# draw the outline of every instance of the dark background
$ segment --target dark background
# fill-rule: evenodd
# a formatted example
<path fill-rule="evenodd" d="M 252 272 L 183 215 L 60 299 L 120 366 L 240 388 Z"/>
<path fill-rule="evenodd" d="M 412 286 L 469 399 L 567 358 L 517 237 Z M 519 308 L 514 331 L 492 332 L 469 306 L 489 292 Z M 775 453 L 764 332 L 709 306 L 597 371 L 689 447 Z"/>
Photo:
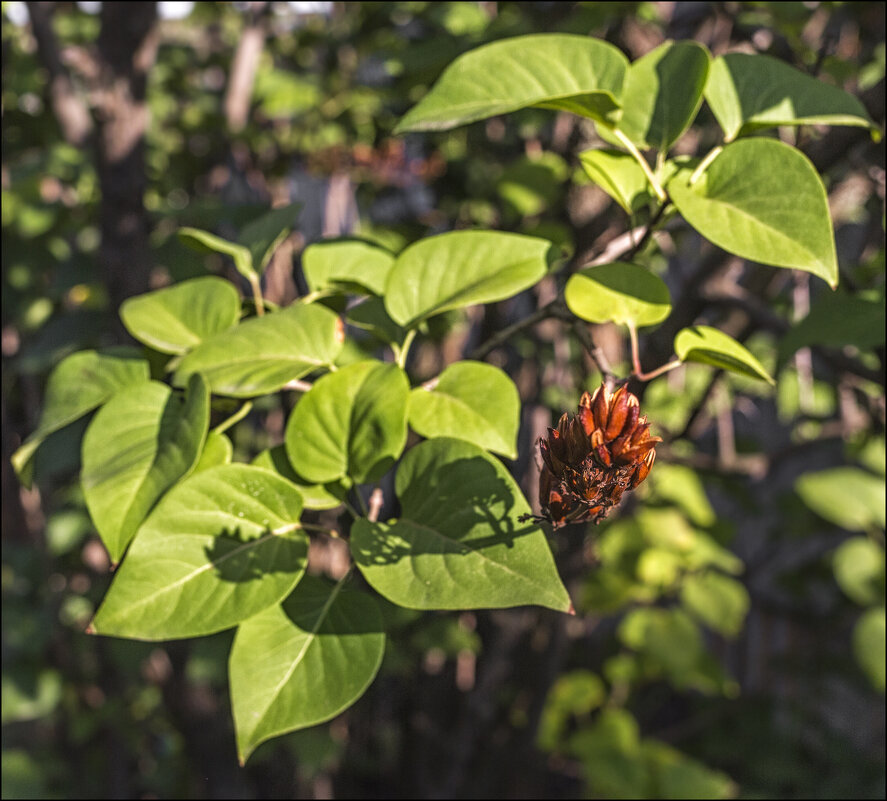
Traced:
<path fill-rule="evenodd" d="M 317 238 L 358 231 L 396 250 L 422 236 L 460 227 L 489 227 L 545 236 L 565 246 L 574 268 L 596 256 L 634 224 L 578 168 L 577 152 L 600 143 L 591 122 L 532 108 L 446 133 L 390 138 L 393 125 L 455 56 L 484 42 L 524 33 L 559 31 L 603 37 L 636 59 L 667 39 L 696 39 L 717 55 L 731 49 L 767 53 L 858 95 L 884 129 L 884 3 L 198 3 L 127 2 L 86 10 L 71 3 L 4 3 L 2 12 L 3 796 L 75 798 L 446 797 L 884 797 L 883 635 L 853 643 L 859 615 L 884 606 L 883 518 L 870 511 L 856 535 L 880 546 L 880 556 L 835 579 L 833 552 L 852 534 L 841 527 L 841 508 L 870 508 L 854 489 L 836 488 L 838 512 L 808 508 L 794 484 L 803 473 L 847 464 L 884 477 L 884 345 L 869 325 L 857 339 L 824 336 L 856 313 L 831 310 L 810 343 L 778 364 L 776 354 L 788 330 L 829 292 L 818 279 L 743 262 L 707 244 L 677 220 L 643 254 L 673 291 L 674 315 L 640 341 L 646 370 L 668 360 L 675 330 L 704 321 L 740 338 L 779 379 L 775 389 L 697 365 L 634 388 L 664 445 L 645 494 L 595 531 L 561 530 L 551 543 L 578 610 L 575 619 L 540 609 L 422 614 L 390 611 L 387 654 L 376 682 L 353 708 L 327 724 L 272 740 L 238 768 L 225 678 L 230 632 L 197 641 L 154 644 L 89 637 L 82 633 L 111 579 L 108 560 L 87 516 L 76 478 L 83 422 L 55 434 L 38 451 L 34 489 L 20 487 L 7 458 L 37 425 L 46 375 L 61 358 L 77 349 L 127 341 L 115 313 L 124 298 L 211 270 L 240 282 L 230 263 L 186 251 L 173 234 L 183 224 L 229 234 L 272 204 L 303 201 L 298 229 L 278 251 L 265 277 L 267 298 L 285 304 L 304 292 L 298 254 Z M 824 176 L 835 224 L 843 291 L 884 308 L 884 149 L 860 128 L 771 131 L 805 151 Z M 484 354 L 516 380 L 523 402 L 520 456 L 512 469 L 535 504 L 533 441 L 599 379 L 574 327 L 546 319 Z M 698 608 L 689 630 L 667 622 L 638 642 L 621 625 L 632 610 L 686 608 L 686 564 L 672 577 L 662 542 L 681 535 L 712 546 L 739 587 L 708 622 Z M 551 299 L 559 287 L 549 278 L 533 291 L 492 307 L 445 315 L 411 354 L 411 375 L 424 381 Z M 288 401 L 281 395 L 265 399 L 233 433 L 239 460 L 281 440 Z M 591 332 L 620 376 L 630 371 L 623 331 L 595 325 Z M 719 134 L 706 107 L 675 152 L 704 154 Z"/>

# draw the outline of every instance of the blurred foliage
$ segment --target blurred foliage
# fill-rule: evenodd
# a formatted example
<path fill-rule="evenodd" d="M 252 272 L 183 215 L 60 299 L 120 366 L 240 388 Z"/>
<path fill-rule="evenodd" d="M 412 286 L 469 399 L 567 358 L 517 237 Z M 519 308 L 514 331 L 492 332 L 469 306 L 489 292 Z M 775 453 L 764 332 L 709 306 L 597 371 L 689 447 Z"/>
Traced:
<path fill-rule="evenodd" d="M 3 530 L 3 797 L 260 797 L 428 795 L 461 763 L 463 795 L 624 798 L 884 797 L 884 395 L 884 348 L 883 147 L 865 143 L 831 163 L 827 174 L 842 272 L 838 293 L 751 264 L 722 271 L 731 292 L 749 303 L 705 307 L 705 322 L 731 326 L 777 381 L 777 389 L 691 364 L 647 385 L 642 408 L 669 445 L 636 498 L 587 537 L 573 530 L 553 540 L 563 559 L 581 561 L 572 587 L 579 619 L 562 623 L 540 616 L 492 687 L 481 669 L 509 631 L 501 616 L 422 614 L 386 606 L 390 644 L 377 685 L 347 716 L 264 745 L 246 770 L 236 770 L 225 674 L 229 633 L 190 643 L 153 644 L 90 638 L 82 634 L 110 580 L 108 563 L 73 483 L 85 420 L 48 436 L 35 455 L 36 490 L 20 492 L 24 530 Z M 584 258 L 636 222 L 583 177 L 576 154 L 600 141 L 592 129 L 535 108 L 449 132 L 391 139 L 393 125 L 456 55 L 485 42 L 522 33 L 557 31 L 602 36 L 637 58 L 667 37 L 767 52 L 856 93 L 876 89 L 884 77 L 883 3 L 466 3 L 324 3 L 322 13 L 303 13 L 296 4 L 271 3 L 260 19 L 266 33 L 244 128 L 232 134 L 224 110 L 229 73 L 248 18 L 242 4 L 198 3 L 185 18 L 161 20 L 157 61 L 150 71 L 145 205 L 150 214 L 154 284 L 216 272 L 238 281 L 232 264 L 190 252 L 173 234 L 183 224 L 211 228 L 228 239 L 275 201 L 305 204 L 294 245 L 296 290 L 306 290 L 297 262 L 300 247 L 322 236 L 329 178 L 345 175 L 353 188 L 360 234 L 396 251 L 424 235 L 458 227 L 485 226 L 548 237 Z M 114 308 L 99 268 L 99 186 L 92 148 L 68 145 L 52 112 L 48 80 L 20 3 L 3 3 L 2 317 L 4 456 L 35 428 L 48 369 L 74 350 L 114 343 Z M 557 417 L 597 382 L 577 340 L 541 328 L 517 336 L 495 355 L 522 388 L 526 407 Z M 415 373 L 434 376 L 446 362 L 446 349 L 469 347 L 533 310 L 528 294 L 488 309 L 483 320 L 457 312 L 432 321 L 429 343 L 416 351 Z M 660 253 L 651 242 L 642 254 L 678 298 L 695 298 L 700 241 L 685 230 L 667 227 Z M 283 400 L 270 399 L 228 433 L 240 460 L 280 441 Z M 54 30 L 72 65 L 80 48 L 95 47 L 100 21 L 73 3 L 57 3 Z M 471 713 L 492 733 L 474 762 L 455 759 Z M 714 121 L 705 107 L 689 137 L 703 153 L 714 141 Z M 674 332 L 644 336 L 645 358 L 668 358 Z M 532 433 L 522 436 L 518 470 L 529 468 Z M 609 352 L 615 370 L 626 373 L 624 342 Z M 797 143 L 821 144 L 828 131 L 803 130 Z M 343 364 L 378 348 L 369 334 Z"/>

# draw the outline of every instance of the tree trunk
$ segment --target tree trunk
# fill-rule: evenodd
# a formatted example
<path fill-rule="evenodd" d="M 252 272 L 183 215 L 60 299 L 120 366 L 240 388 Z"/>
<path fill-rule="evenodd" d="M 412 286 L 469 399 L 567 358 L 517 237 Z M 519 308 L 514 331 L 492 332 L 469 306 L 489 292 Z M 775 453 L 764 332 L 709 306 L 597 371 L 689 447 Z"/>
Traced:
<path fill-rule="evenodd" d="M 148 72 L 156 59 L 156 2 L 102 3 L 100 32 L 98 46 L 101 73 L 96 108 L 98 126 L 97 163 L 102 198 L 100 215 L 101 241 L 100 257 L 112 305 L 116 307 L 126 298 L 149 289 L 149 219 L 142 200 L 146 187 L 145 163 L 145 136 L 148 120 L 146 93 Z"/>

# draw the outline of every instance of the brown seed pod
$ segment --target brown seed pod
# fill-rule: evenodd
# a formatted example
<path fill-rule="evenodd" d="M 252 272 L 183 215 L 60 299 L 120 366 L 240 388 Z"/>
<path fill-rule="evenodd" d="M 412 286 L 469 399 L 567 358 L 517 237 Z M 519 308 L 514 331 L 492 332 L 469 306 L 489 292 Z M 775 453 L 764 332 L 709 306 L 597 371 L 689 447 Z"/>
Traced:
<path fill-rule="evenodd" d="M 661 438 L 650 435 L 646 416 L 640 416 L 638 398 L 622 386 L 611 395 L 603 384 L 592 394 L 584 393 L 579 404 L 578 413 L 572 418 L 565 414 L 559 420 L 557 429 L 549 429 L 549 437 L 538 440 L 543 463 L 539 486 L 541 515 L 534 520 L 547 520 L 556 528 L 571 523 L 600 522 L 620 500 L 625 491 L 635 489 L 648 475 L 655 459 L 655 447 Z"/>

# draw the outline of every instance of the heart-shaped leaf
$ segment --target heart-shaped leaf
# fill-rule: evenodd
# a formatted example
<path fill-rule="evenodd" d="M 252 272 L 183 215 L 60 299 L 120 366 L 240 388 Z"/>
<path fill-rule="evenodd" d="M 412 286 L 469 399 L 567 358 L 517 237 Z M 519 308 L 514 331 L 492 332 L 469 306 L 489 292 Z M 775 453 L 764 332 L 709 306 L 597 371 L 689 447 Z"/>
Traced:
<path fill-rule="evenodd" d="M 263 274 L 274 252 L 281 243 L 292 231 L 297 223 L 302 204 L 298 202 L 271 210 L 247 224 L 241 231 L 238 237 L 238 243 L 248 249 L 252 266 L 258 274 Z"/>
<path fill-rule="evenodd" d="M 310 482 L 327 483 L 348 477 L 358 483 L 377 479 L 389 469 L 402 451 L 406 441 L 406 419 L 409 383 L 403 371 L 395 365 L 372 361 L 362 361 L 342 368 L 319 379 L 299 401 L 291 415 L 286 428 L 285 441 L 286 453 L 293 468 Z"/>
<path fill-rule="evenodd" d="M 175 384 L 182 384 L 191 373 L 202 372 L 209 382 L 214 393 L 238 397 L 250 397 L 271 393 L 314 370 L 331 365 L 342 347 L 341 322 L 334 312 L 318 304 L 295 304 L 285 309 L 248 320 L 203 342 L 183 357 L 175 374 Z"/>
<path fill-rule="evenodd" d="M 590 149 L 582 152 L 579 157 L 582 166 L 589 178 L 623 208 L 630 215 L 649 205 L 653 197 L 647 178 L 637 161 L 630 155 L 621 151 L 606 149 Z"/>
<path fill-rule="evenodd" d="M 857 98 L 834 86 L 825 83 L 777 59 L 761 54 L 729 53 L 715 59 L 712 63 L 705 91 L 705 97 L 720 125 L 728 142 L 740 136 L 771 127 L 810 124 L 838 125 L 864 127 L 877 131 L 865 108 Z"/>
<path fill-rule="evenodd" d="M 241 765 L 260 743 L 277 735 L 315 725 L 330 719 L 354 703 L 365 691 L 377 673 L 383 656 L 385 640 L 382 617 L 375 600 L 365 593 L 344 589 L 341 582 L 334 584 L 307 575 L 286 600 L 245 621 L 238 629 L 230 654 L 229 671 L 232 705 Z"/>
<path fill-rule="evenodd" d="M 397 258 L 388 276 L 384 299 L 387 310 L 394 321 L 405 327 L 413 327 L 426 318 L 447 310 L 502 300 L 534 285 L 547 273 L 551 243 L 544 239 L 514 234 L 480 230 L 451 232 L 423 239 L 406 248 Z"/>
<path fill-rule="evenodd" d="M 775 382 L 758 360 L 745 347 L 728 335 L 712 327 L 699 325 L 683 329 L 676 335 L 674 342 L 675 353 L 681 361 L 692 361 L 712 365 L 729 371 L 764 380 L 774 386 Z"/>
<path fill-rule="evenodd" d="M 664 153 L 690 126 L 700 107 L 709 70 L 710 56 L 705 47 L 692 41 L 664 43 L 631 64 L 624 83 L 621 100 L 624 111 L 616 127 L 641 149 L 654 148 Z"/>
<path fill-rule="evenodd" d="M 249 249 L 245 246 L 230 241 L 204 230 L 184 226 L 177 231 L 179 239 L 190 248 L 199 252 L 216 252 L 231 257 L 238 272 L 247 279 L 253 279 L 259 277 L 253 266 L 252 256 Z"/>
<path fill-rule="evenodd" d="M 208 276 L 193 279 L 168 287 L 125 300 L 120 309 L 120 315 L 125 327 L 134 338 L 163 353 L 176 354 L 184 353 L 214 335 L 228 329 L 237 323 L 241 311 L 240 296 L 233 284 L 221 278 Z"/>
<path fill-rule="evenodd" d="M 309 542 L 300 527 L 301 497 L 292 484 L 262 468 L 232 463 L 198 472 L 171 490 L 142 525 L 93 622 L 92 629 L 100 634 L 147 640 L 158 640 L 202 636 L 229 628 L 279 602 L 288 595 L 304 573 Z"/>
<path fill-rule="evenodd" d="M 730 253 L 768 265 L 800 269 L 821 277 L 833 288 L 838 284 L 838 270 L 833 231 L 825 189 L 815 168 L 801 152 L 777 140 L 757 137 L 734 142 L 726 146 L 692 186 L 689 182 L 691 171 L 685 168 L 679 171 L 668 184 L 669 195 L 686 221 L 701 234 Z"/>
<path fill-rule="evenodd" d="M 430 388 L 418 387 L 411 392 L 409 407 L 409 424 L 417 432 L 426 438 L 451 437 L 465 440 L 513 459 L 517 458 L 516 440 L 520 419 L 520 398 L 516 387 L 506 373 L 490 364 L 468 361 L 461 361 L 447 367 Z"/>
<path fill-rule="evenodd" d="M 163 384 L 154 381 L 120 391 L 103 406 L 90 423 L 83 440 L 81 480 L 86 503 L 95 526 L 109 552 L 112 562 L 118 562 L 150 509 L 165 491 L 193 469 L 202 451 L 209 423 L 209 389 L 201 375 L 191 375 L 184 399 Z"/>
<path fill-rule="evenodd" d="M 103 404 L 119 390 L 137 384 L 147 384 L 150 378 L 149 365 L 135 348 L 115 348 L 104 352 L 88 350 L 75 353 L 62 360 L 53 370 L 48 378 L 42 411 L 37 430 L 12 454 L 11 461 L 21 482 L 30 487 L 34 454 L 43 441 L 51 434 L 65 427 Z"/>
<path fill-rule="evenodd" d="M 386 249 L 372 243 L 357 239 L 344 239 L 317 242 L 307 247 L 302 256 L 302 263 L 305 279 L 311 291 L 318 291 L 333 286 L 359 292 L 368 291 L 379 296 L 384 292 L 388 274 L 394 263 L 394 256 Z"/>
<path fill-rule="evenodd" d="M 565 298 L 568 308 L 581 319 L 596 323 L 613 322 L 639 327 L 656 325 L 668 317 L 671 311 L 670 295 L 664 282 L 642 266 L 625 262 L 615 262 L 587 268 L 576 273 L 569 279 L 565 288 Z"/>
<path fill-rule="evenodd" d="M 482 46 L 462 55 L 450 64 L 429 92 L 397 125 L 395 133 L 429 130 L 444 130 L 492 116 L 532 106 L 568 111 L 603 122 L 616 122 L 620 107 L 619 98 L 628 62 L 620 51 L 604 41 L 590 37 L 562 34 L 536 34 L 505 39 Z"/>
<path fill-rule="evenodd" d="M 559 578 L 543 530 L 531 523 L 521 523 L 518 518 L 530 510 L 513 478 L 500 462 L 472 443 L 446 438 L 425 441 L 407 452 L 396 474 L 395 487 L 402 507 L 402 518 L 378 524 L 361 517 L 352 526 L 351 547 L 354 558 L 367 581 L 383 596 L 405 608 L 422 609 L 502 608 L 533 604 L 567 612 L 571 602 Z"/>
<path fill-rule="evenodd" d="M 344 487 L 340 483 L 312 484 L 295 472 L 288 460 L 284 445 L 279 445 L 260 452 L 253 460 L 251 464 L 255 466 L 270 470 L 295 484 L 303 500 L 305 509 L 323 510 L 337 507 L 342 504 L 345 493 Z"/>

